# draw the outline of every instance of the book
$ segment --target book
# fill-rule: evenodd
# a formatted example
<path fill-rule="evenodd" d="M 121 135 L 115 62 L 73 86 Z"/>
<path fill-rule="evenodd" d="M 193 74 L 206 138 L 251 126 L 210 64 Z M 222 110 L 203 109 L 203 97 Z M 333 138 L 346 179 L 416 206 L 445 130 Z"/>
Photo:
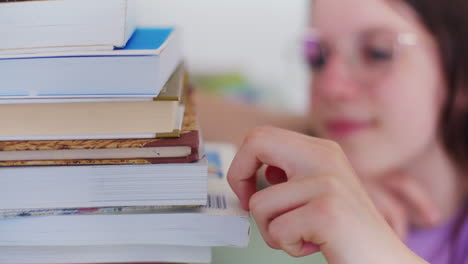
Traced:
<path fill-rule="evenodd" d="M 63 103 L 92 102 L 111 102 L 142 101 L 182 101 L 182 98 L 185 85 L 187 82 L 186 72 L 184 64 L 182 62 L 171 76 L 160 92 L 156 97 L 150 96 L 123 96 L 101 97 L 84 96 L 78 97 L 30 97 L 26 98 L 18 97 L 0 98 L 0 104 L 18 104 Z"/>
<path fill-rule="evenodd" d="M 95 50 L 112 50 L 114 46 L 124 46 L 134 31 L 136 26 L 135 4 L 133 0 L 63 0 L 57 1 L 46 0 L 42 1 L 0 1 L 0 33 L 4 38 L 0 45 L 0 54 L 29 54 L 78 50 L 84 51 Z"/>
<path fill-rule="evenodd" d="M 214 163 L 208 177 L 208 201 L 205 206 L 198 208 L 184 208 L 176 207 L 163 209 L 156 207 L 128 207 L 96 208 L 92 210 L 84 210 L 71 213 L 65 210 L 43 210 L 40 214 L 26 211 L 21 212 L 4 211 L 0 213 L 3 217 L 0 221 L 0 246 L 59 246 L 140 245 L 144 244 L 212 247 L 219 246 L 244 247 L 248 245 L 250 229 L 250 220 L 248 212 L 243 210 L 238 199 L 230 188 L 225 175 L 235 152 L 234 146 L 216 144 L 218 145 L 206 144 L 206 151 L 211 157 L 217 156 Z"/>
<path fill-rule="evenodd" d="M 0 209 L 31 209 L 54 208 L 77 208 L 127 206 L 194 206 L 206 204 L 207 198 L 207 161 L 203 159 L 194 163 L 183 163 L 148 165 L 92 166 L 79 166 L 5 167 L 0 169 Z"/>
<path fill-rule="evenodd" d="M 184 106 L 175 101 L 160 101 L 158 102 L 95 102 L 43 104 L 6 104 L 0 105 L 0 122 L 2 126 L 0 133 L 0 141 L 23 140 L 69 140 L 92 139 L 108 139 L 177 137 L 181 128 Z"/>
<path fill-rule="evenodd" d="M 107 51 L 71 52 L 10 55 L 0 55 L 0 98 L 13 98 L 17 99 L 51 97 L 61 98 L 80 97 L 133 97 L 137 96 L 148 97 L 156 97 L 159 93 L 182 60 L 181 46 L 178 31 L 172 28 L 137 28 L 125 47 Z"/>
<path fill-rule="evenodd" d="M 130 139 L 107 139 L 85 140 L 60 140 L 38 141 L 0 141 L 0 167 L 9 166 L 38 166 L 43 165 L 48 166 L 55 165 L 106 165 L 174 163 L 186 163 L 198 160 L 203 155 L 200 153 L 201 143 L 201 135 L 190 90 L 188 87 L 187 96 L 185 100 L 185 110 L 181 129 L 177 138 Z"/>
<path fill-rule="evenodd" d="M 170 246 L 164 245 L 120 245 L 118 246 L 58 246 L 54 247 L 46 246 L 8 246 L 0 247 L 0 263 L 19 264 L 52 264 L 75 263 L 87 264 L 96 263 L 199 263 L 207 263 L 211 262 L 211 247 L 205 247 Z"/>

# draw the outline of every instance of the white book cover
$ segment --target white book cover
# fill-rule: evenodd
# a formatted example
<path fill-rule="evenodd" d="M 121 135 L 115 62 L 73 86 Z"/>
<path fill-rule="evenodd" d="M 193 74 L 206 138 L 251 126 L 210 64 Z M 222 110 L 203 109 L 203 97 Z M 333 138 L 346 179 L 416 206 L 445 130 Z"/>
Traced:
<path fill-rule="evenodd" d="M 178 31 L 173 28 L 137 28 L 125 47 L 106 51 L 82 51 L 11 55 L 0 55 L 0 98 L 5 99 L 49 98 L 114 97 L 132 97 L 137 96 L 156 97 L 182 61 L 181 41 Z"/>
<path fill-rule="evenodd" d="M 0 54 L 31 54 L 43 52 L 74 50 L 111 50 L 115 46 L 124 46 L 135 29 L 136 24 L 135 9 L 135 0 L 43 0 L 41 1 L 13 1 L 0 3 L 0 35 L 5 41 L 0 42 Z"/>
<path fill-rule="evenodd" d="M 3 217 L 0 221 L 0 246 L 57 246 L 61 245 L 74 246 L 94 245 L 153 244 L 212 247 L 217 246 L 247 247 L 250 237 L 250 220 L 249 213 L 242 208 L 238 199 L 229 186 L 225 174 L 235 153 L 235 148 L 229 145 L 207 144 L 205 152 L 209 160 L 208 203 L 203 207 L 196 209 L 183 208 L 129 207 L 98 208 L 86 210 L 69 209 L 65 210 L 52 210 L 48 209 L 28 211 L 2 211 Z"/>
<path fill-rule="evenodd" d="M 41 104 L 64 103 L 96 102 L 138 102 L 161 101 L 176 101 L 183 102 L 181 101 L 184 91 L 184 82 L 186 71 L 184 63 L 181 63 L 166 83 L 157 97 L 145 95 L 134 95 L 130 96 L 126 95 L 116 95 L 108 97 L 80 96 L 80 97 L 40 96 L 36 97 L 32 96 L 25 98 L 21 96 L 15 97 L 17 96 L 0 97 L 0 105 L 5 104 Z"/>

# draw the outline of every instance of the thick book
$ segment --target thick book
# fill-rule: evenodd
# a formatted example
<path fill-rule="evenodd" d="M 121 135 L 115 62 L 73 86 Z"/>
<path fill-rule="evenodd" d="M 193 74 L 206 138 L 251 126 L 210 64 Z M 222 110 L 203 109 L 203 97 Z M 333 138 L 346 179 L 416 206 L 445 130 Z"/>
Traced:
<path fill-rule="evenodd" d="M 32 54 L 46 52 L 53 52 L 77 50 L 112 50 L 114 46 L 124 46 L 136 28 L 135 0 L 44 0 L 42 1 L 0 1 L 0 34 L 3 40 L 0 44 L 0 54 Z"/>
<path fill-rule="evenodd" d="M 10 246 L 0 247 L 0 263 L 17 264 L 52 264 L 75 263 L 85 264 L 100 263 L 211 263 L 211 247 L 205 247 L 171 246 L 165 245 L 109 245 L 107 246 Z"/>
<path fill-rule="evenodd" d="M 172 28 L 137 28 L 125 47 L 107 51 L 92 51 L 30 54 L 16 55 L 0 55 L 0 98 L 20 99 L 31 98 L 42 98 L 97 97 L 156 97 L 159 93 L 182 60 L 181 44 L 178 31 Z"/>
<path fill-rule="evenodd" d="M 184 65 L 182 62 L 171 76 L 160 92 L 156 97 L 152 96 L 120 96 L 98 97 L 46 97 L 46 96 L 35 98 L 36 97 L 20 98 L 4 98 L 0 97 L 0 104 L 33 104 L 66 103 L 89 102 L 126 102 L 130 101 L 134 102 L 141 101 L 181 101 L 183 95 L 185 84 L 187 83 L 186 70 Z"/>
<path fill-rule="evenodd" d="M 44 104 L 6 104 L 0 105 L 0 123 L 3 127 L 0 131 L 0 141 L 23 140 L 73 140 L 96 139 L 125 139 L 146 138 L 177 137 L 181 128 L 184 106 L 175 101 L 155 101 L 153 102 L 95 102 Z"/>
<path fill-rule="evenodd" d="M 201 136 L 192 98 L 189 94 L 183 101 L 185 102 L 185 110 L 179 137 L 171 138 L 133 139 L 107 139 L 85 140 L 71 140 L 5 141 L 0 141 L 0 167 L 9 166 L 36 166 L 43 165 L 47 166 L 56 165 L 106 165 L 174 163 L 186 163 L 198 160 L 201 156 L 200 150 L 202 146 L 201 141 Z M 187 94 L 192 93 L 188 90 Z"/>
<path fill-rule="evenodd" d="M 236 195 L 232 192 L 225 176 L 231 161 L 235 153 L 235 149 L 229 145 L 213 145 L 207 144 L 206 149 L 210 163 L 210 172 L 208 178 L 208 201 L 206 205 L 200 208 L 187 208 L 127 207 L 102 208 L 77 211 L 68 210 L 4 211 L 0 213 L 3 217 L 0 221 L 0 246 L 56 246 L 143 245 L 148 244 L 210 247 L 219 246 L 246 247 L 249 241 L 250 225 L 249 213 L 243 209 Z"/>
<path fill-rule="evenodd" d="M 68 208 L 108 207 L 117 206 L 194 206 L 206 204 L 208 168 L 207 161 L 203 159 L 193 163 L 183 163 L 148 165 L 90 166 L 78 166 L 6 167 L 0 169 L 0 209 L 4 210 L 19 209 Z"/>

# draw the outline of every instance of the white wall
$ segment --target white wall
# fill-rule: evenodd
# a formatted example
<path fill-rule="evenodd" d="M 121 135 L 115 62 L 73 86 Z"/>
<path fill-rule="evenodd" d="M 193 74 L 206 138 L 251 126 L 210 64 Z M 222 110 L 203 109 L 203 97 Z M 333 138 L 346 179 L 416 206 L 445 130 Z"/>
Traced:
<path fill-rule="evenodd" d="M 305 105 L 306 81 L 305 75 L 300 64 L 301 60 L 298 55 L 298 40 L 306 22 L 307 7 L 306 0 L 137 0 L 138 24 L 143 25 L 176 25 L 181 27 L 183 31 L 185 54 L 191 71 L 198 72 L 227 71 L 238 71 L 245 74 L 253 84 L 267 94 L 267 100 L 269 104 L 301 112 Z"/>

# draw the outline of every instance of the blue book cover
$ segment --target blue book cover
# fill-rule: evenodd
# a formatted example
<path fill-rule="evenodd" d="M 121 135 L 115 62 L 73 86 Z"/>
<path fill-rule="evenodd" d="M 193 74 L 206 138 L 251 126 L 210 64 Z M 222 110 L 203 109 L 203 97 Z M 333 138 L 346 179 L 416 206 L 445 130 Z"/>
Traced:
<path fill-rule="evenodd" d="M 94 57 L 105 56 L 146 55 L 157 55 L 164 49 L 168 42 L 175 32 L 175 28 L 137 28 L 125 46 L 120 48 L 116 47 L 110 51 L 105 50 L 87 51 L 73 51 L 53 52 L 45 53 L 23 54 L 10 54 L 0 55 L 0 60 L 11 59 L 45 58 L 62 57 L 77 57 L 92 56 Z"/>
<path fill-rule="evenodd" d="M 116 51 L 123 50 L 156 50 L 160 48 L 167 41 L 171 34 L 175 30 L 172 28 L 137 28 L 136 30 L 125 46 L 121 48 L 115 48 Z"/>

